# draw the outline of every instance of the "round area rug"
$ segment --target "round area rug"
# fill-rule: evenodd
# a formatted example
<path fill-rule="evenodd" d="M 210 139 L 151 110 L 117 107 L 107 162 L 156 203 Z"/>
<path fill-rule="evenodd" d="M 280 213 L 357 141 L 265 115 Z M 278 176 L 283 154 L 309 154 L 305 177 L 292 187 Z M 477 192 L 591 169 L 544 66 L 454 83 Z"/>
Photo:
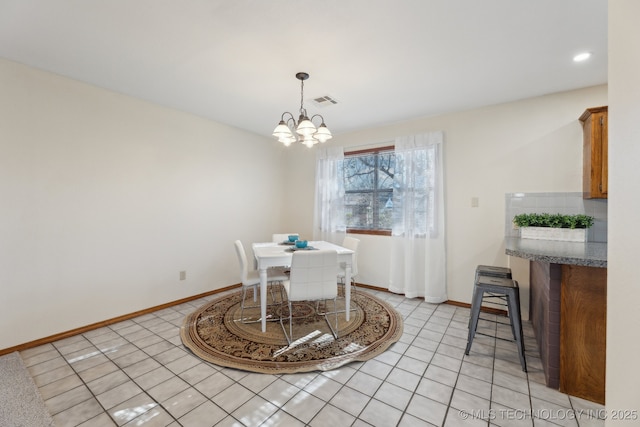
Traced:
<path fill-rule="evenodd" d="M 326 303 L 302 302 L 293 304 L 293 341 L 289 346 L 279 320 L 281 314 L 288 332 L 288 307 L 277 302 L 273 305 L 270 293 L 269 300 L 267 331 L 263 333 L 261 329 L 259 303 L 255 303 L 251 291 L 247 292 L 243 320 L 240 304 L 243 292 L 238 291 L 207 303 L 186 317 L 180 332 L 182 341 L 195 355 L 214 364 L 253 372 L 273 374 L 331 370 L 353 361 L 366 361 L 382 353 L 392 344 L 398 341 L 403 331 L 402 317 L 387 303 L 366 292 L 359 291 L 352 294 L 350 320 L 346 321 L 344 310 L 344 298 L 339 297 L 337 302 L 338 320 L 338 338 L 335 339 L 322 313 L 334 311 L 333 300 Z M 327 318 L 335 328 L 335 314 L 329 314 Z M 277 288 L 274 295 L 280 295 Z"/>

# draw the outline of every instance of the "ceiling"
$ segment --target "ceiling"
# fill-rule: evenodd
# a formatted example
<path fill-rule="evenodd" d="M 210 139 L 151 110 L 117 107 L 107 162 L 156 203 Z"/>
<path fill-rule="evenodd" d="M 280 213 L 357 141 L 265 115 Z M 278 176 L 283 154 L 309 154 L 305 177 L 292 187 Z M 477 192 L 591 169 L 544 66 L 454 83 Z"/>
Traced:
<path fill-rule="evenodd" d="M 215 120 L 262 135 L 270 135 L 285 110 L 297 115 L 300 103 L 300 83 L 295 77 L 296 72 L 307 71 L 311 78 L 305 82 L 305 105 L 310 114 L 321 113 L 334 134 L 589 86 L 607 83 L 607 0 L 173 0 L 0 0 L 0 56 L 114 91 Z M 339 104 L 323 107 L 314 105 L 311 99 L 326 95 L 333 97 Z M 594 55 L 586 62 L 574 63 L 571 57 L 582 51 L 590 51 Z"/>

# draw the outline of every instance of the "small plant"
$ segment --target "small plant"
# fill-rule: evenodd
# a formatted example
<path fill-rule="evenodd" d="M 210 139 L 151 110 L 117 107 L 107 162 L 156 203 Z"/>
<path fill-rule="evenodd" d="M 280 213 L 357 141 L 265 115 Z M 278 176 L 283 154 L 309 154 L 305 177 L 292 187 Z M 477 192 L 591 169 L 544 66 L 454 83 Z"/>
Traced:
<path fill-rule="evenodd" d="M 588 228 L 593 225 L 594 217 L 582 214 L 569 215 L 557 214 L 550 214 L 546 213 L 540 214 L 532 213 L 534 214 L 521 214 L 514 216 L 513 223 L 519 227 L 543 227 L 560 228 L 579 229 Z"/>

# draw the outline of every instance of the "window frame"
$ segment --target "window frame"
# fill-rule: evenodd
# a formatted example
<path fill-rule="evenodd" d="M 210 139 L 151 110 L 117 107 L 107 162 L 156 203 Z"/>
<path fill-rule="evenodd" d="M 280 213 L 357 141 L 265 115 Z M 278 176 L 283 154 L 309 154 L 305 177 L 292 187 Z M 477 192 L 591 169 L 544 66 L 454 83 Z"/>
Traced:
<path fill-rule="evenodd" d="M 378 147 L 358 150 L 348 151 L 344 151 L 344 158 L 351 157 L 359 156 L 365 154 L 378 154 L 382 152 L 395 152 L 395 146 L 392 142 L 391 144 Z M 349 234 L 360 234 L 386 236 L 392 236 L 392 230 L 371 229 L 361 228 L 351 228 L 347 227 L 345 231 Z"/>

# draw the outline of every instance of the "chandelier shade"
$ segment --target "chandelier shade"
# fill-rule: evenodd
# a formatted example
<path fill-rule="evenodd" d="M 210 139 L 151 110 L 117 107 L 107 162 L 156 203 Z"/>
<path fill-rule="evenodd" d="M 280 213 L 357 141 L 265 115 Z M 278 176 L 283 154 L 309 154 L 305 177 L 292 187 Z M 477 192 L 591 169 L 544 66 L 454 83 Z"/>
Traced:
<path fill-rule="evenodd" d="M 309 74 L 304 72 L 298 72 L 295 77 L 301 82 L 301 97 L 299 115 L 298 121 L 296 121 L 294 115 L 289 112 L 283 113 L 279 123 L 274 130 L 272 134 L 277 140 L 287 146 L 291 145 L 294 142 L 300 142 L 309 148 L 318 143 L 323 143 L 332 138 L 332 134 L 325 124 L 324 119 L 321 115 L 315 114 L 310 119 L 304 106 L 304 80 L 309 79 Z M 312 121 L 318 116 L 321 122 L 317 127 Z"/>
<path fill-rule="evenodd" d="M 323 143 L 332 138 L 332 134 L 326 126 L 324 122 L 322 122 L 320 126 L 318 128 L 315 134 L 315 138 L 321 143 Z"/>
<path fill-rule="evenodd" d="M 277 127 L 274 129 L 273 136 L 277 138 L 290 136 L 291 132 L 289 128 L 286 124 L 284 120 L 281 120 Z"/>

